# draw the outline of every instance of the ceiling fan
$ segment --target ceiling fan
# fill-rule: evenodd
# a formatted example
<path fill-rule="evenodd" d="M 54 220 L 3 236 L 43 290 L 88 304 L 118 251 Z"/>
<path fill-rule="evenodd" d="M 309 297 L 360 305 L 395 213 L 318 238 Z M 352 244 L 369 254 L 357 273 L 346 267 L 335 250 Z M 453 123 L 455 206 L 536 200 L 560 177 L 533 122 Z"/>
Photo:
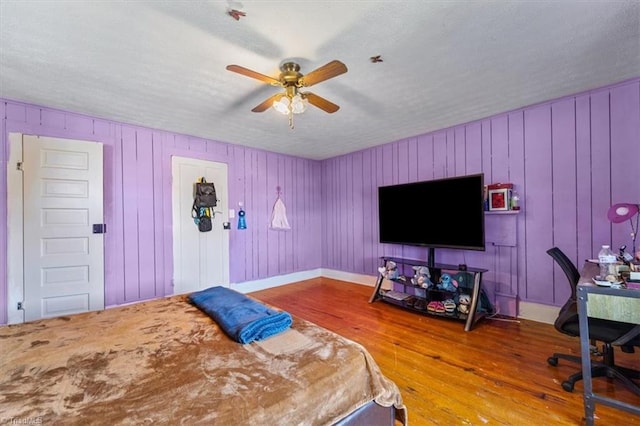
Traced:
<path fill-rule="evenodd" d="M 307 102 L 329 113 L 338 112 L 339 106 L 313 93 L 299 91 L 303 87 L 308 87 L 337 76 L 347 72 L 347 68 L 341 61 L 334 60 L 304 75 L 300 71 L 300 66 L 294 62 L 286 62 L 281 65 L 281 72 L 278 78 L 268 76 L 238 65 L 228 65 L 226 69 L 264 82 L 272 85 L 282 87 L 285 91 L 273 95 L 252 109 L 253 112 L 263 112 L 272 106 L 281 113 L 289 115 L 290 128 L 293 128 L 292 115 L 304 112 Z"/>

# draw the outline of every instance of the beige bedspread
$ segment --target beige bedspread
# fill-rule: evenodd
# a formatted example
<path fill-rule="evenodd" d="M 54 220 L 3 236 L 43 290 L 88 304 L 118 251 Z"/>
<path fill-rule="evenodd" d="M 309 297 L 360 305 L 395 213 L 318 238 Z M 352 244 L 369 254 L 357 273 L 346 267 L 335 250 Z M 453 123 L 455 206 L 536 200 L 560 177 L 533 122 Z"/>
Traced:
<path fill-rule="evenodd" d="M 294 316 L 292 330 L 259 343 L 243 345 L 230 340 L 210 318 L 188 302 L 184 295 L 101 311 L 0 327 L 0 417 L 22 421 L 29 418 L 47 424 L 135 424 L 310 425 L 332 424 L 372 399 L 385 406 L 396 405 L 399 418 L 407 418 L 399 391 L 395 384 L 382 375 L 376 363 L 362 346 Z"/>

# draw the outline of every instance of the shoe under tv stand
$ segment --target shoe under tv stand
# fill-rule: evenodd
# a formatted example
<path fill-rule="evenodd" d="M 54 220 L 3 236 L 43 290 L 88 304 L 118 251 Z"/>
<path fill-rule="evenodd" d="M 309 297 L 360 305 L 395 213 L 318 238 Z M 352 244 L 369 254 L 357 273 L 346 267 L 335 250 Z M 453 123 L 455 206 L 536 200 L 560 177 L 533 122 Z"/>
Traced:
<path fill-rule="evenodd" d="M 435 263 L 432 258 L 428 261 L 387 256 L 379 257 L 384 268 L 390 260 L 396 264 L 399 277 L 390 279 L 387 274 L 379 273 L 375 288 L 369 302 L 372 303 L 378 300 L 395 305 L 414 312 L 429 316 L 434 316 L 464 321 L 464 331 L 471 331 L 476 322 L 491 312 L 481 309 L 482 275 L 487 269 L 467 267 L 460 270 L 460 265 L 454 265 Z M 428 288 L 424 288 L 411 282 L 411 279 L 414 275 L 414 266 L 428 268 L 434 285 Z M 460 281 L 455 292 L 441 289 L 436 286 L 441 276 L 446 273 Z M 456 306 L 454 311 L 443 312 L 437 302 L 445 301 L 454 302 Z M 461 307 L 459 301 L 461 295 L 468 295 L 470 299 L 469 304 Z M 391 290 L 381 289 L 385 278 L 394 284 Z M 434 312 L 433 307 L 440 308 Z M 490 306 L 490 311 L 494 310 Z"/>

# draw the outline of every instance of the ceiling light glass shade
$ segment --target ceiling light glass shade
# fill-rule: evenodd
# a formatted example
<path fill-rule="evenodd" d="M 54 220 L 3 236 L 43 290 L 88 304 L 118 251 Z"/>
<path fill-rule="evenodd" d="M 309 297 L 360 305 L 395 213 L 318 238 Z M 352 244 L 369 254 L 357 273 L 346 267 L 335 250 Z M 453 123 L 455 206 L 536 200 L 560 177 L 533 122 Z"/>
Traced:
<path fill-rule="evenodd" d="M 290 101 L 288 97 L 284 96 L 281 97 L 281 98 L 273 103 L 273 108 L 277 110 L 279 112 L 283 114 L 289 114 L 289 109 Z"/>
<path fill-rule="evenodd" d="M 300 94 L 296 94 L 292 99 L 291 104 L 291 110 L 294 114 L 298 114 L 302 113 L 306 110 L 307 104 L 307 102 L 305 98 L 304 100 Z"/>

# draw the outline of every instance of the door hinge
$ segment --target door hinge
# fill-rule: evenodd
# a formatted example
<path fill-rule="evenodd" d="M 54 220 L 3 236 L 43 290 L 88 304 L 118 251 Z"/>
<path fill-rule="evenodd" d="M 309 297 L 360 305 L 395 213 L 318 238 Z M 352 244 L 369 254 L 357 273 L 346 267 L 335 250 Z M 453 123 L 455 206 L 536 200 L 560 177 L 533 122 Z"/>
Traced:
<path fill-rule="evenodd" d="M 23 310 L 23 302 L 17 302 L 17 310 Z"/>
<path fill-rule="evenodd" d="M 23 171 L 23 162 L 17 162 L 16 166 L 16 170 L 21 171 Z"/>

